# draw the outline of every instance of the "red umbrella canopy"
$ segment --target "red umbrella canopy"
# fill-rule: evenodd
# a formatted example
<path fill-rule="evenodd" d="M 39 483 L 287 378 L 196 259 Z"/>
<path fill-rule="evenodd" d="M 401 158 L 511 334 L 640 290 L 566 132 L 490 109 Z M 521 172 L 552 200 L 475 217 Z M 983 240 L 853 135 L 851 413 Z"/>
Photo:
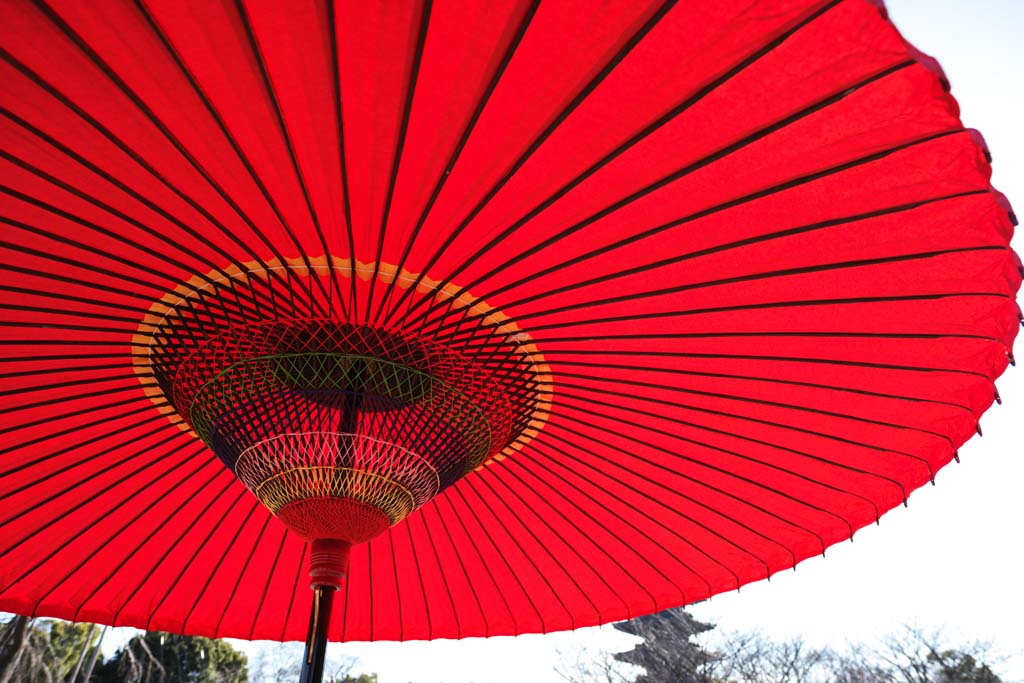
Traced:
<path fill-rule="evenodd" d="M 963 128 L 938 65 L 906 44 L 875 2 L 801 0 L 573 3 L 173 2 L 6 2 L 0 10 L 1 343 L 0 610 L 205 635 L 294 640 L 306 635 L 310 548 L 327 541 L 353 547 L 329 633 L 332 640 L 451 638 L 559 630 L 617 620 L 702 599 L 789 568 L 873 522 L 949 463 L 994 397 L 994 381 L 1011 359 L 1022 265 L 1008 246 L 1015 218 L 991 184 L 987 150 L 978 133 Z"/>

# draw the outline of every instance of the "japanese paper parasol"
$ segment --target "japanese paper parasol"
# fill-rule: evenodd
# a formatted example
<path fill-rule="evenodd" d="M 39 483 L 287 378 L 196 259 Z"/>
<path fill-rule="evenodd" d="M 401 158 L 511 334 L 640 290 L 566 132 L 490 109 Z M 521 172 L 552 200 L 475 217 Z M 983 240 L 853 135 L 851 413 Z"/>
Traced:
<path fill-rule="evenodd" d="M 330 640 L 453 638 L 569 629 L 689 603 L 791 567 L 876 520 L 950 461 L 992 401 L 1019 322 L 1020 262 L 1008 247 L 1014 218 L 1005 199 L 990 187 L 987 152 L 978 134 L 963 128 L 939 67 L 905 43 L 876 2 L 856 1 L 525 3 L 6 2 L 0 10 L 2 385 L 0 610 L 213 636 L 307 641 L 315 649 Z"/>

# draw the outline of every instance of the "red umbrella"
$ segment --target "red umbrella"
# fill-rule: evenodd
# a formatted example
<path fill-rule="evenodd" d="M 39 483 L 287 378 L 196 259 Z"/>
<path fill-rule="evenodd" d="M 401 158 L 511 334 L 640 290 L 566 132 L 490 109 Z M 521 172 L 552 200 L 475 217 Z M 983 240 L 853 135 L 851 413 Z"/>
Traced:
<path fill-rule="evenodd" d="M 963 129 L 938 65 L 906 44 L 876 4 L 865 0 L 732 2 L 431 4 L 4 3 L 1 23 L 2 255 L 3 430 L 0 610 L 206 635 L 289 640 L 317 632 L 336 640 L 466 637 L 576 628 L 692 602 L 789 568 L 876 520 L 952 459 L 991 402 L 1017 330 L 1020 262 L 1008 247 L 1014 219 L 1004 198 L 990 187 L 986 148 L 977 133 Z"/>

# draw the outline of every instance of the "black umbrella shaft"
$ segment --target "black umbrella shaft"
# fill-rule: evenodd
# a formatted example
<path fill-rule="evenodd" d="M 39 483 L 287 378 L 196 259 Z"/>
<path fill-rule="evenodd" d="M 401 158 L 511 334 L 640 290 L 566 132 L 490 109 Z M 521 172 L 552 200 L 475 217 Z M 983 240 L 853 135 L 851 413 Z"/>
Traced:
<path fill-rule="evenodd" d="M 313 586 L 314 597 L 305 649 L 302 664 L 300 683 L 321 683 L 323 678 L 327 640 L 327 634 L 334 594 L 336 589 L 330 586 Z"/>

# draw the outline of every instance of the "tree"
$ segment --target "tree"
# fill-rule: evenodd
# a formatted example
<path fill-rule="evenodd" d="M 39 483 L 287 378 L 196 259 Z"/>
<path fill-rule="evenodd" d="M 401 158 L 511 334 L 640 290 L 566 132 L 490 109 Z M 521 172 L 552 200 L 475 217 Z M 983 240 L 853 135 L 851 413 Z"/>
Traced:
<path fill-rule="evenodd" d="M 100 683 L 248 683 L 247 657 L 224 641 L 157 632 L 149 632 L 143 635 L 134 637 L 97 671 L 96 680 Z"/>
<path fill-rule="evenodd" d="M 95 640 L 95 630 L 91 624 L 76 624 L 55 620 L 34 620 L 19 616 L 14 617 L 5 624 L 0 639 L 0 683 L 15 681 L 22 683 L 44 682 L 51 683 L 70 681 L 80 663 L 92 648 Z"/>

